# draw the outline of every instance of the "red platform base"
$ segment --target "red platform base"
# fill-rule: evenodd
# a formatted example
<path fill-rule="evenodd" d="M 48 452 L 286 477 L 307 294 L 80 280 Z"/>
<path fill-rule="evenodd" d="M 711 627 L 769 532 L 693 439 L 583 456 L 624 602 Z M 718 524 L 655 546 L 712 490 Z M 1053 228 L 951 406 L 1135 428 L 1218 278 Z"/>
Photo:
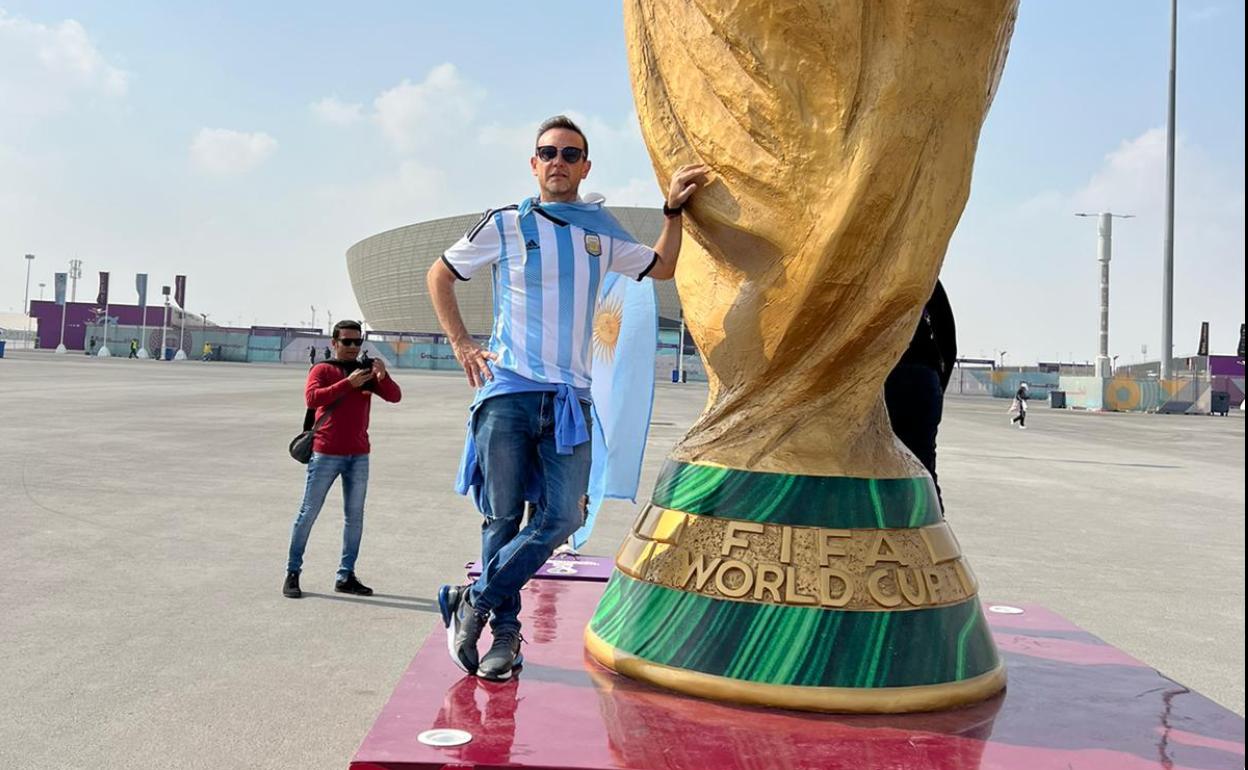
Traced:
<path fill-rule="evenodd" d="M 971 770 L 1239 770 L 1244 767 L 1244 720 L 1042 607 L 1022 605 L 1023 614 L 987 614 L 1009 672 L 1008 691 L 986 702 L 957 711 L 899 716 L 835 716 L 731 706 L 662 691 L 613 674 L 584 656 L 582 634 L 605 584 L 598 581 L 533 580 L 524 592 L 525 667 L 515 680 L 500 685 L 464 676 L 448 658 L 443 630 L 437 627 L 421 648 L 350 764 L 354 770 L 465 768 L 765 770 L 785 768 L 819 770 Z M 472 733 L 471 742 L 451 749 L 421 745 L 416 736 L 431 728 L 454 728 Z"/>

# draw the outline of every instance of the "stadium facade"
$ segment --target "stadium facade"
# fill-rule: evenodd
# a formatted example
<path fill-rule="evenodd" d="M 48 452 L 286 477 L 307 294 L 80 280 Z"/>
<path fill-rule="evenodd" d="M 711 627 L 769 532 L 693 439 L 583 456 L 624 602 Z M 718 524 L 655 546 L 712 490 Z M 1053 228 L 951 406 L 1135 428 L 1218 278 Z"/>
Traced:
<path fill-rule="evenodd" d="M 426 221 L 400 227 L 365 238 L 349 248 L 346 253 L 348 270 L 353 289 L 365 320 L 372 329 L 381 331 L 441 334 L 441 330 L 432 306 L 425 280 L 426 271 L 451 245 L 480 220 L 482 214 L 476 213 Z M 457 285 L 458 303 L 469 333 L 488 337 L 492 324 L 492 288 L 490 279 L 483 274 L 475 279 Z M 612 213 L 642 243 L 653 244 L 661 231 L 663 218 L 660 208 L 610 207 Z M 661 328 L 675 328 L 679 322 L 679 302 L 673 281 L 657 281 Z"/>

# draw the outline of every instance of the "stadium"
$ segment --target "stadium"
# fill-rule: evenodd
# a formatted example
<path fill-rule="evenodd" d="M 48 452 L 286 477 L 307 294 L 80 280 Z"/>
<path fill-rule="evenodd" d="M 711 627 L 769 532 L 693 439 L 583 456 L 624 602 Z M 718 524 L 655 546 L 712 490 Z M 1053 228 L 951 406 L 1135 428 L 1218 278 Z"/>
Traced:
<path fill-rule="evenodd" d="M 406 225 L 365 238 L 347 249 L 347 265 L 352 286 L 366 323 L 375 331 L 426 334 L 441 334 L 425 283 L 426 271 L 455 241 L 480 220 L 481 214 L 473 213 Z M 492 289 L 490 280 L 473 280 L 457 285 L 457 299 L 465 323 L 472 335 L 489 336 L 492 324 Z M 661 231 L 664 217 L 658 208 L 610 207 L 611 213 L 642 243 L 653 244 Z M 674 281 L 656 281 L 661 328 L 678 328 L 680 315 L 679 302 Z"/>

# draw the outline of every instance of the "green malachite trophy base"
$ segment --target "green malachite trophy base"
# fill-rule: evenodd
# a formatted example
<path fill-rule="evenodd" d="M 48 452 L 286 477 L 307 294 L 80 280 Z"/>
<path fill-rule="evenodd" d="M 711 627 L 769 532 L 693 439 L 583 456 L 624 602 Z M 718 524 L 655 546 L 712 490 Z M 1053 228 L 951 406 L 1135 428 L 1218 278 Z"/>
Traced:
<path fill-rule="evenodd" d="M 873 582 L 868 576 L 891 566 L 936 574 L 938 567 L 961 563 L 960 551 L 932 546 L 930 559 L 915 556 L 920 528 L 944 527 L 931 479 L 863 479 L 807 477 L 760 473 L 668 462 L 656 485 L 652 506 L 668 511 L 666 521 L 691 513 L 687 526 L 647 528 L 644 513 L 625 546 L 585 636 L 587 651 L 601 664 L 624 675 L 689 694 L 739 703 L 827 712 L 893 713 L 951 708 L 985 699 L 1005 687 L 1006 673 L 988 629 L 971 577 L 958 587 L 952 581 L 919 603 L 898 603 L 902 592 L 883 573 Z M 762 526 L 804 528 L 800 537 L 833 542 L 817 558 L 847 576 L 841 589 L 812 596 L 785 593 L 786 601 L 769 600 L 766 591 L 733 596 L 726 582 L 690 580 L 672 585 L 673 564 L 690 566 L 698 548 L 707 560 L 737 558 L 736 574 L 758 578 L 769 558 L 816 560 L 812 550 L 780 557 L 765 551 L 766 535 Z M 708 539 L 710 524 L 699 516 L 743 522 L 721 541 Z M 866 554 L 846 549 L 878 535 L 911 550 L 877 545 Z M 812 575 L 822 565 L 812 563 L 794 567 Z M 873 597 L 888 599 L 885 605 L 873 604 Z M 848 603 L 834 607 L 839 594 Z"/>

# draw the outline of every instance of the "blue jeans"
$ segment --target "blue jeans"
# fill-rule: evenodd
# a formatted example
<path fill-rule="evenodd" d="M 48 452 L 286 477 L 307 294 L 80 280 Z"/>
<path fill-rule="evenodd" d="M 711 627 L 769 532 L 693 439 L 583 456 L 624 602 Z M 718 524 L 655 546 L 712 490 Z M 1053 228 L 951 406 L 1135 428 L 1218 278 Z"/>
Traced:
<path fill-rule="evenodd" d="M 471 588 L 472 604 L 478 613 L 492 612 L 491 626 L 496 630 L 519 629 L 520 589 L 563 542 L 582 525 L 580 501 L 587 491 L 591 461 L 591 441 L 578 445 L 570 455 L 558 455 L 554 435 L 555 393 L 530 392 L 496 396 L 480 404 L 472 421 L 483 482 L 482 574 Z M 520 527 L 525 501 L 525 480 L 536 469 L 541 479 L 534 511 L 523 531 Z M 582 403 L 587 425 L 591 420 L 589 405 Z"/>
<path fill-rule="evenodd" d="M 307 541 L 330 488 L 337 477 L 342 476 L 345 519 L 343 533 L 343 546 L 340 565 L 337 575 L 339 580 L 345 579 L 354 570 L 362 536 L 364 507 L 369 471 L 369 455 L 329 455 L 314 453 L 308 465 L 304 498 L 292 529 L 287 568 L 288 572 L 300 573 Z"/>

